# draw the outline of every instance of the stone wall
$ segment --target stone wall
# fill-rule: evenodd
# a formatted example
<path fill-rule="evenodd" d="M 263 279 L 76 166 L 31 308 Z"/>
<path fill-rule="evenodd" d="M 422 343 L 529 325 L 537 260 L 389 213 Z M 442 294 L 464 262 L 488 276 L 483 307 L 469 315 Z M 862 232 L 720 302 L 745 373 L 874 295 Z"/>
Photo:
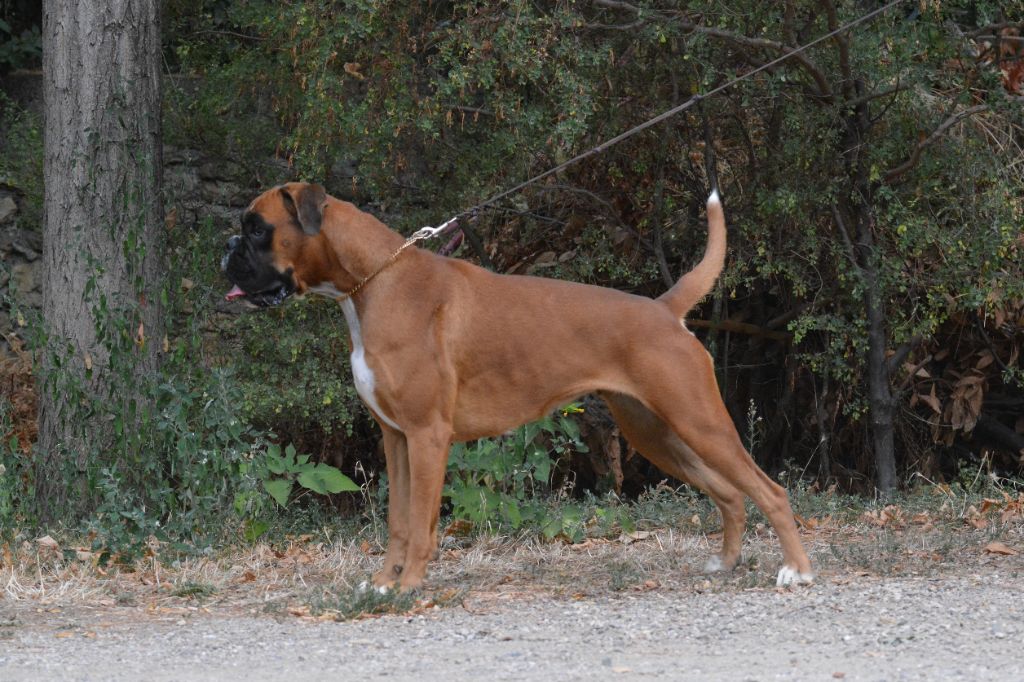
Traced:
<path fill-rule="evenodd" d="M 224 158 L 203 150 L 165 146 L 163 152 L 163 185 L 165 193 L 165 207 L 176 228 L 191 229 L 209 219 L 220 229 L 237 228 L 240 210 L 260 191 L 275 183 L 294 179 L 294 173 L 285 161 L 277 158 L 250 159 Z M 42 302 L 41 229 L 34 211 L 28 211 L 24 194 L 0 176 L 0 352 L 9 349 L 7 335 L 17 332 L 17 322 L 12 312 L 15 307 L 38 309 Z M 43 115 L 42 78 L 39 72 L 16 72 L 0 78 L 0 88 L 17 106 L 41 119 Z M 357 172 L 355 161 L 340 159 L 334 163 L 328 177 L 319 179 L 334 196 L 355 201 L 367 199 L 353 194 L 353 178 Z M 186 78 L 174 80 L 173 87 L 195 89 Z M 9 138 L 0 121 L 0 155 Z"/>
<path fill-rule="evenodd" d="M 38 229 L 26 229 L 19 223 L 20 204 L 18 195 L 9 189 L 0 189 L 0 286 L 0 350 L 6 350 L 8 345 L 7 336 L 16 331 L 17 325 L 11 314 L 11 303 L 16 302 L 19 307 L 38 308 L 42 303 L 40 269 L 41 235 Z"/>
<path fill-rule="evenodd" d="M 165 209 L 171 213 L 176 227 L 190 229 L 207 220 L 226 230 L 238 224 L 239 212 L 253 197 L 258 190 L 251 179 L 251 172 L 230 161 L 212 158 L 197 150 L 166 148 L 164 152 L 164 185 L 167 197 Z M 19 331 L 14 309 L 38 309 L 42 302 L 42 233 L 39 225 L 28 220 L 24 197 L 15 189 L 0 182 L 0 306 L 0 350 L 5 351 L 9 348 L 8 335 Z M 289 171 L 283 162 L 268 160 L 270 174 L 285 177 Z"/>

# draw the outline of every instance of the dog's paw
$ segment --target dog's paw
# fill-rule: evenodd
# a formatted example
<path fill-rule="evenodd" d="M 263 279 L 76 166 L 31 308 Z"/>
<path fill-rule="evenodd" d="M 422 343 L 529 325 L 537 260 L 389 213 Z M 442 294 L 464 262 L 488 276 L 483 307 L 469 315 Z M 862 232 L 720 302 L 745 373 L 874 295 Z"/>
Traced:
<path fill-rule="evenodd" d="M 814 580 L 814 574 L 809 572 L 804 574 L 797 569 L 787 565 L 783 565 L 779 571 L 776 585 L 780 587 L 788 586 L 796 584 L 803 584 L 805 585 L 812 584 Z"/>
<path fill-rule="evenodd" d="M 370 581 L 362 581 L 356 588 L 357 593 L 363 594 L 374 591 L 382 595 L 387 594 L 390 590 L 388 585 L 375 586 Z"/>

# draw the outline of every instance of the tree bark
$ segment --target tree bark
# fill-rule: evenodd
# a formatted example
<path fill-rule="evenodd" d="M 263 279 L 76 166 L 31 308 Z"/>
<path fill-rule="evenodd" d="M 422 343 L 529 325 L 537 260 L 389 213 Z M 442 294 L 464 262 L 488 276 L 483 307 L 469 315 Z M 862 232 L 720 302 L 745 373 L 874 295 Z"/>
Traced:
<path fill-rule="evenodd" d="M 897 488 L 894 434 L 894 422 L 895 402 L 892 395 L 890 374 L 886 353 L 888 334 L 884 304 L 881 299 L 878 283 L 879 274 L 877 264 L 879 256 L 875 248 L 868 219 L 865 215 L 862 220 L 860 245 L 864 254 L 865 307 L 868 327 L 867 380 L 872 444 L 874 456 L 877 489 L 884 498 L 891 496 Z"/>
<path fill-rule="evenodd" d="M 71 472 L 85 468 L 94 454 L 110 452 L 114 437 L 112 412 L 125 416 L 124 424 L 140 423 L 142 386 L 157 371 L 164 333 L 160 290 L 165 237 L 160 187 L 161 164 L 160 0 L 110 0 L 102 3 L 71 0 L 45 0 L 43 30 L 45 188 L 43 258 L 43 324 L 46 342 L 39 350 L 39 451 L 36 461 L 36 497 L 42 517 L 50 520 L 65 512 Z"/>

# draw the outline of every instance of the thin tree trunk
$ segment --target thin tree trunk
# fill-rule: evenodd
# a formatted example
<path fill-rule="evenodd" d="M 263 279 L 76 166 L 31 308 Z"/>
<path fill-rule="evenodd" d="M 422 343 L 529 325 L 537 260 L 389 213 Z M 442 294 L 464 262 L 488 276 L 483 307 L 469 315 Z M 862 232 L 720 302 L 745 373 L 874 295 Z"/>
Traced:
<path fill-rule="evenodd" d="M 869 219 L 865 215 L 860 222 L 860 246 L 863 252 L 865 291 L 865 307 L 868 326 L 868 351 L 867 356 L 868 401 L 877 488 L 883 497 L 888 497 L 895 491 L 897 484 L 894 441 L 894 419 L 895 403 L 893 399 L 886 352 L 888 337 L 885 309 L 878 288 L 878 277 L 877 256 L 871 234 Z"/>
<path fill-rule="evenodd" d="M 36 497 L 43 518 L 59 517 L 67 507 L 69 473 L 85 468 L 95 453 L 109 452 L 114 436 L 112 412 L 123 411 L 127 425 L 144 413 L 136 390 L 157 370 L 164 332 L 160 293 L 164 239 L 160 185 L 161 157 L 159 0 L 109 0 L 105 2 L 45 0 L 43 23 L 43 58 L 45 113 L 45 184 L 43 265 L 43 318 L 46 343 L 40 350 L 39 451 L 36 474 Z"/>
<path fill-rule="evenodd" d="M 894 426 L 895 403 L 892 394 L 886 352 L 889 337 L 885 309 L 880 290 L 879 255 L 872 233 L 875 197 L 870 179 L 867 156 L 863 151 L 872 124 L 867 102 L 863 97 L 863 82 L 852 76 L 846 40 L 837 38 L 840 60 L 845 77 L 842 90 L 847 101 L 854 97 L 858 102 L 845 118 L 845 131 L 843 143 L 843 157 L 851 187 L 846 213 L 855 219 L 857 245 L 847 244 L 864 286 L 864 304 L 868 327 L 868 349 L 866 363 L 870 428 L 870 441 L 873 453 L 877 488 L 884 498 L 895 492 L 897 482 L 895 461 Z"/>

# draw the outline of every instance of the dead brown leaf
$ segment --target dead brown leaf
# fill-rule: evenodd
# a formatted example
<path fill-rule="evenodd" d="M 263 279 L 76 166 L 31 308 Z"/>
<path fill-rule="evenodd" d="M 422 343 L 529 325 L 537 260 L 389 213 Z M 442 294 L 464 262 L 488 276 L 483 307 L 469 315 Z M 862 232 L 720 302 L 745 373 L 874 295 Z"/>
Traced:
<path fill-rule="evenodd" d="M 984 548 L 984 553 L 1008 556 L 1014 556 L 1020 553 L 1019 552 L 1003 543 L 998 541 L 991 541 Z"/>
<path fill-rule="evenodd" d="M 644 540 L 653 535 L 654 533 L 650 531 L 640 530 L 628 534 L 624 533 L 618 538 L 620 543 L 627 544 L 631 544 L 635 542 Z"/>

